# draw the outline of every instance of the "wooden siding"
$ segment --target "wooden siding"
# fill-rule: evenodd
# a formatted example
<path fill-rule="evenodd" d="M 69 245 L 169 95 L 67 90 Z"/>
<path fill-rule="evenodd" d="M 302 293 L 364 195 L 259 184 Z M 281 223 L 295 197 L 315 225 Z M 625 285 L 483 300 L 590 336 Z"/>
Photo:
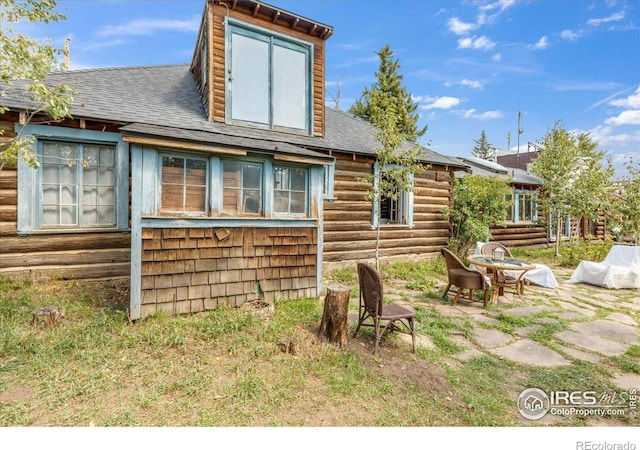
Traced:
<path fill-rule="evenodd" d="M 521 247 L 525 246 L 532 247 L 546 247 L 548 243 L 545 225 L 517 223 L 507 223 L 502 226 L 491 227 L 491 241 L 496 241 L 501 243 L 508 247 Z"/>
<path fill-rule="evenodd" d="M 209 121 L 225 122 L 226 73 L 225 46 L 226 39 L 224 23 L 226 17 L 232 18 L 313 44 L 313 126 L 312 135 L 317 136 L 324 136 L 325 120 L 324 115 L 325 93 L 325 41 L 319 37 L 309 35 L 309 33 L 295 29 L 288 21 L 281 19 L 273 20 L 273 17 L 259 13 L 254 17 L 254 11 L 244 10 L 238 5 L 238 9 L 232 10 L 225 6 L 215 5 L 209 2 L 208 7 L 210 11 L 209 20 L 210 52 L 210 67 L 209 72 L 212 78 L 208 100 Z"/>
<path fill-rule="evenodd" d="M 324 245 L 323 260 L 328 264 L 372 259 L 375 255 L 376 230 L 371 228 L 372 202 L 366 199 L 369 184 L 360 180 L 373 172 L 373 159 L 360 156 L 334 154 L 336 161 L 334 195 L 337 200 L 324 203 Z M 429 170 L 421 174 L 415 176 L 416 187 L 414 193 L 414 227 L 403 225 L 382 225 L 381 232 L 380 255 L 385 258 L 413 256 L 421 256 L 436 257 L 448 241 L 450 229 L 449 224 L 442 216 L 443 208 L 451 203 L 452 177 L 448 171 Z"/>
<path fill-rule="evenodd" d="M 130 274 L 130 237 L 128 233 L 118 232 L 94 232 L 35 234 L 24 236 L 17 236 L 17 203 L 18 179 L 16 167 L 6 166 L 0 171 L 0 274 L 30 276 L 37 278 L 44 277 L 53 277 L 63 279 L 87 279 L 125 277 Z M 7 121 L 0 122 L 0 128 L 5 130 L 5 139 L 13 136 L 14 121 L 18 118 L 16 113 L 6 113 Z M 80 128 L 80 122 L 68 120 L 64 124 L 73 128 Z M 86 128 L 99 128 L 96 122 L 83 122 Z M 104 124 L 102 128 L 112 128 Z"/>
<path fill-rule="evenodd" d="M 141 318 L 160 310 L 170 314 L 190 313 L 214 309 L 221 305 L 240 306 L 245 302 L 260 300 L 271 302 L 277 299 L 317 297 L 317 230 L 313 228 L 245 228 L 162 228 L 142 230 L 142 295 Z"/>

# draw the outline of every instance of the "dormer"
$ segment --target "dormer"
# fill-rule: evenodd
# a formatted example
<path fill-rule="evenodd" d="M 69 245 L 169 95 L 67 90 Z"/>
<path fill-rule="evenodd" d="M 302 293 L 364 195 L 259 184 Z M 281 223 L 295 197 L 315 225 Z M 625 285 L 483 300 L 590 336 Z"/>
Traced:
<path fill-rule="evenodd" d="M 204 107 L 210 121 L 269 130 L 324 137 L 325 41 L 333 34 L 331 27 L 255 0 L 207 0 L 205 6 L 191 68 L 202 97 Z"/>

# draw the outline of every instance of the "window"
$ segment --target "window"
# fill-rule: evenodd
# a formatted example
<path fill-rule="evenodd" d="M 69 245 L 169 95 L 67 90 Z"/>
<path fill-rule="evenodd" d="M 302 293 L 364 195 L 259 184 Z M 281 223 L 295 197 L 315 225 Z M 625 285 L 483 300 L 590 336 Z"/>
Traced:
<path fill-rule="evenodd" d="M 510 203 L 510 204 L 506 212 L 506 215 L 505 220 L 508 221 L 513 221 L 514 219 L 514 202 L 513 204 L 514 199 L 514 195 L 512 194 L 507 194 L 506 197 L 506 201 Z"/>
<path fill-rule="evenodd" d="M 537 197 L 538 195 L 536 191 L 522 190 L 514 190 L 514 193 L 506 196 L 508 201 L 514 201 L 509 211 L 508 209 L 506 220 L 516 222 L 532 222 L 538 220 L 537 207 Z"/>
<path fill-rule="evenodd" d="M 241 122 L 269 128 L 310 132 L 311 116 L 311 59 L 312 45 L 254 29 L 250 29 L 230 21 L 228 28 L 229 32 L 228 36 L 230 55 L 227 60 L 227 94 L 228 116 L 231 122 Z"/>
<path fill-rule="evenodd" d="M 187 214 L 206 214 L 207 200 L 207 160 L 198 158 L 169 156 L 161 156 L 161 202 L 160 211 Z"/>
<path fill-rule="evenodd" d="M 223 161 L 223 213 L 236 215 L 241 214 L 257 215 L 262 213 L 263 209 L 262 202 L 262 164 L 250 162 L 238 161 Z"/>
<path fill-rule="evenodd" d="M 114 227 L 116 223 L 115 167 L 116 153 L 115 146 L 80 144 L 76 143 L 44 141 L 41 148 L 41 184 L 40 199 L 42 228 Z"/>
<path fill-rule="evenodd" d="M 380 224 L 401 224 L 413 226 L 413 194 L 410 192 L 398 190 L 396 199 L 389 197 L 382 197 L 378 202 L 374 202 L 372 221 L 372 227 L 376 228 L 379 213 Z M 383 178 L 382 183 L 387 186 L 391 181 L 383 173 Z M 379 170 L 376 163 L 375 171 Z M 388 168 L 393 168 L 393 166 L 388 166 Z"/>
<path fill-rule="evenodd" d="M 307 188 L 308 182 L 307 177 L 308 171 L 304 168 L 299 168 L 274 166 L 274 213 L 297 214 L 306 214 L 307 210 Z"/>

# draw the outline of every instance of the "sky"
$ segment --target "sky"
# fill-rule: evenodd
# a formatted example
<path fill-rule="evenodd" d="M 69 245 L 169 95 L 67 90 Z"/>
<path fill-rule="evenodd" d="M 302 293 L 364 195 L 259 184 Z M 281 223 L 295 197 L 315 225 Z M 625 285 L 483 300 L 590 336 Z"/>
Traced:
<path fill-rule="evenodd" d="M 418 105 L 419 125 L 428 125 L 428 130 L 421 142 L 439 153 L 451 156 L 469 156 L 482 131 L 500 152 L 525 152 L 559 121 L 567 130 L 578 133 L 587 132 L 611 158 L 619 175 L 623 173 L 623 163 L 629 155 L 640 160 L 640 2 L 616 0 L 469 0 L 465 1 L 423 0 L 404 1 L 396 0 L 274 0 L 267 3 L 333 27 L 335 31 L 326 43 L 326 104 L 346 111 L 363 90 L 374 83 L 379 61 L 376 52 L 388 43 L 399 62 L 404 85 Z M 168 1 L 116 1 L 60 0 L 57 9 L 66 15 L 66 20 L 29 29 L 29 33 L 61 47 L 65 39 L 70 39 L 70 69 L 187 63 L 192 57 L 205 0 Z"/>

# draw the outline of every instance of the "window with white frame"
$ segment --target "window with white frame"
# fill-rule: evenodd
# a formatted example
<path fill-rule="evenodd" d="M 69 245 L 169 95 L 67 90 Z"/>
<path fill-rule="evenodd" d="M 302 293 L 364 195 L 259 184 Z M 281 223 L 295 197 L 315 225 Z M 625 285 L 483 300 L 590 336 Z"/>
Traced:
<path fill-rule="evenodd" d="M 306 168 L 302 168 L 283 166 L 274 166 L 274 213 L 279 214 L 284 214 L 305 215 L 307 211 L 308 171 Z"/>
<path fill-rule="evenodd" d="M 90 228 L 94 227 L 111 228 L 116 226 L 116 193 L 115 189 L 116 175 L 116 148 L 111 145 L 100 145 L 66 142 L 43 141 L 41 147 L 41 181 L 39 195 L 40 227 L 45 228 Z"/>
<path fill-rule="evenodd" d="M 227 29 L 228 54 L 227 59 L 227 103 L 228 122 L 242 123 L 275 129 L 310 132 L 311 124 L 311 96 L 312 77 L 311 66 L 313 45 L 309 43 L 292 39 L 230 20 Z"/>
<path fill-rule="evenodd" d="M 413 193 L 398 189 L 395 195 L 385 196 L 381 196 L 378 201 L 374 203 L 372 226 L 375 227 L 379 216 L 380 224 L 400 224 L 413 226 Z M 387 190 L 391 181 L 383 174 L 383 178 L 382 182 L 387 185 L 384 190 Z M 377 166 L 374 170 L 378 170 Z"/>
<path fill-rule="evenodd" d="M 237 215 L 261 215 L 263 211 L 263 165 L 259 163 L 235 160 L 225 160 L 223 163 L 223 206 L 222 210 L 224 214 Z"/>
<path fill-rule="evenodd" d="M 507 211 L 506 220 L 516 222 L 533 222 L 538 220 L 538 207 L 537 203 L 538 195 L 537 191 L 515 189 L 513 194 L 507 194 L 507 201 L 512 202 L 510 209 Z"/>
<path fill-rule="evenodd" d="M 208 159 L 192 157 L 169 155 L 161 155 L 161 174 L 160 178 L 161 196 L 160 212 L 179 213 L 189 215 L 205 215 L 207 211 L 208 175 Z"/>

